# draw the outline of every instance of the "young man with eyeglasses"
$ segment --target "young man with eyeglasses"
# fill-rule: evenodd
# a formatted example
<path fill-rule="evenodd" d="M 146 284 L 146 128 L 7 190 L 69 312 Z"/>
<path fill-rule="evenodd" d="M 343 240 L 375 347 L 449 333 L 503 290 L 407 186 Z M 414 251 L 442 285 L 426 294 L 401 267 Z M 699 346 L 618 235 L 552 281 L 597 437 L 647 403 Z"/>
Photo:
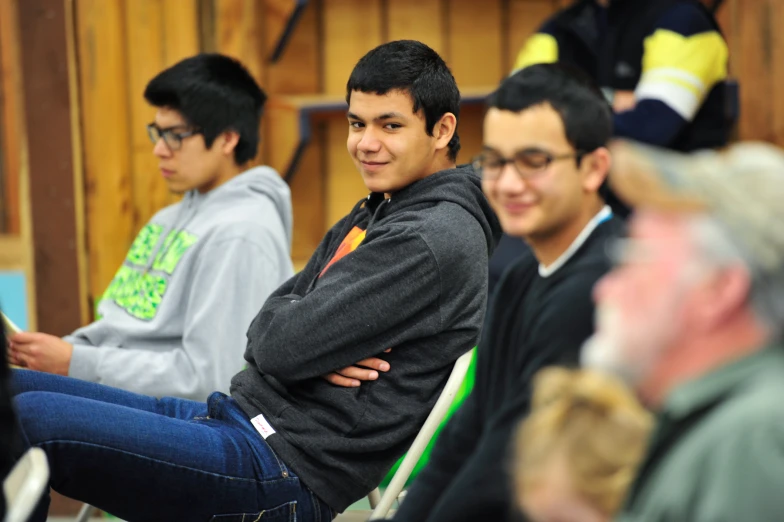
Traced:
<path fill-rule="evenodd" d="M 532 253 L 510 266 L 498 285 L 479 343 L 475 385 L 472 393 L 441 433 L 428 464 L 411 487 L 394 520 L 406 521 L 451 522 L 485 520 L 512 520 L 521 516 L 513 505 L 507 472 L 509 439 L 518 421 L 529 411 L 531 379 L 538 370 L 547 365 L 577 365 L 581 345 L 593 332 L 592 286 L 611 268 L 604 243 L 622 233 L 623 225 L 604 202 L 601 192 L 611 161 L 606 145 L 612 133 L 612 112 L 599 90 L 576 72 L 557 64 L 534 65 L 508 77 L 490 97 L 484 123 L 484 151 L 473 163 L 482 174 L 484 190 L 506 233 L 529 243 Z"/>
<path fill-rule="evenodd" d="M 439 54 L 418 41 L 395 41 L 374 48 L 357 63 L 347 83 L 347 149 L 370 193 L 329 230 L 307 265 L 270 295 L 248 329 L 247 368 L 233 377 L 230 396 L 215 392 L 206 402 L 150 397 L 59 376 L 16 370 L 13 382 L 22 430 L 31 444 L 45 449 L 52 465 L 51 486 L 60 493 L 86 501 L 125 520 L 196 521 L 274 520 L 327 521 L 373 490 L 412 442 L 443 389 L 456 360 L 476 344 L 486 307 L 488 258 L 501 229 L 473 168 L 455 165 L 460 143 L 457 130 L 460 96 L 454 77 Z M 333 381 L 353 378 L 348 365 L 366 366 L 371 358 L 384 358 L 387 367 L 361 386 L 336 386 Z M 33 520 L 46 520 L 42 509 Z"/>
<path fill-rule="evenodd" d="M 183 200 L 158 212 L 141 230 L 97 308 L 100 318 L 63 339 L 43 333 L 18 333 L 12 337 L 9 349 L 10 361 L 29 369 L 64 375 L 155 396 L 174 396 L 202 400 L 215 390 L 227 392 L 231 377 L 243 367 L 247 327 L 267 296 L 293 273 L 290 258 L 292 220 L 289 188 L 271 167 L 247 167 L 257 153 L 260 119 L 266 96 L 239 61 L 216 54 L 203 54 L 183 60 L 160 73 L 148 83 L 143 96 L 157 110 L 154 121 L 147 128 L 162 176 L 171 192 L 184 195 Z"/>

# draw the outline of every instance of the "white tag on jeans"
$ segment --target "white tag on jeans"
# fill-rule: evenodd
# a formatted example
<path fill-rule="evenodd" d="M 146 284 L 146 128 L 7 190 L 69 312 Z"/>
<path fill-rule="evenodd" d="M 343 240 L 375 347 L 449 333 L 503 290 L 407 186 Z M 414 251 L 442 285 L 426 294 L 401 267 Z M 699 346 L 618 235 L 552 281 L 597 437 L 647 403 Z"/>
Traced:
<path fill-rule="evenodd" d="M 251 422 L 256 429 L 261 435 L 265 440 L 271 435 L 277 432 L 272 427 L 261 413 L 259 415 L 252 419 L 251 418 Z"/>

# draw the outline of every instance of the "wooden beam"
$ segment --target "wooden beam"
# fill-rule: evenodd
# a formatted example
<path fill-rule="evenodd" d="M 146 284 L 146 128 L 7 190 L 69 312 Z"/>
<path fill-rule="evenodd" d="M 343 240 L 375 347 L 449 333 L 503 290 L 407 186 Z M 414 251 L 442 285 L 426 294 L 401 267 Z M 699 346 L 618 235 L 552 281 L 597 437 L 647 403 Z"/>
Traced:
<path fill-rule="evenodd" d="M 71 136 L 73 164 L 73 176 L 75 227 L 76 232 L 75 241 L 78 272 L 80 324 L 87 324 L 92 318 L 89 295 L 89 285 L 87 251 L 87 240 L 84 185 L 84 169 L 83 152 L 81 136 L 81 115 L 79 99 L 78 70 L 75 30 L 76 26 L 75 11 L 75 0 L 66 0 L 65 4 L 67 57 L 68 61 L 69 95 L 71 114 Z"/>
<path fill-rule="evenodd" d="M 23 135 L 20 131 L 21 116 L 21 78 L 15 72 L 19 70 L 19 47 L 17 23 L 16 0 L 0 0 L 0 139 L 3 179 L 2 193 L 3 199 L 0 204 L 3 232 L 14 234 L 20 233 L 20 214 L 19 183 L 23 146 Z"/>
<path fill-rule="evenodd" d="M 79 274 L 77 257 L 76 222 L 74 192 L 72 131 L 67 52 L 65 2 L 61 0 L 23 0 L 19 5 L 20 45 L 26 121 L 30 190 L 29 194 L 32 220 L 32 236 L 35 247 L 35 274 L 38 329 L 56 335 L 65 335 L 81 325 Z"/>

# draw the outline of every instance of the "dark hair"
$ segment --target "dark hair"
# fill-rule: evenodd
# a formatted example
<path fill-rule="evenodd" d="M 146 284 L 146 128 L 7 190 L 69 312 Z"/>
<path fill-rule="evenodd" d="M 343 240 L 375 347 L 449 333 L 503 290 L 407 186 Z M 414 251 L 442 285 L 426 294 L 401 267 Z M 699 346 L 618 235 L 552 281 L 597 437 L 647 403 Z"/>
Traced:
<path fill-rule="evenodd" d="M 562 64 L 551 63 L 532 65 L 522 69 L 502 81 L 498 89 L 489 96 L 487 102 L 488 107 L 515 112 L 520 112 L 537 105 L 548 104 L 560 115 L 564 125 L 567 141 L 578 151 L 587 153 L 607 145 L 613 133 L 613 114 L 609 104 L 600 90 L 587 75 L 575 68 Z"/>
<path fill-rule="evenodd" d="M 159 73 L 146 86 L 143 97 L 155 107 L 168 107 L 177 111 L 192 125 L 201 129 L 208 149 L 220 133 L 230 130 L 239 133 L 239 141 L 234 151 L 236 164 L 241 165 L 254 158 L 258 150 L 260 122 L 266 95 L 243 65 L 235 59 L 219 54 L 200 54 L 183 60 Z"/>
<path fill-rule="evenodd" d="M 427 135 L 432 136 L 435 124 L 445 113 L 453 113 L 458 119 L 460 106 L 460 95 L 455 79 L 443 59 L 433 50 L 421 42 L 410 40 L 399 40 L 380 45 L 363 56 L 355 66 L 347 83 L 346 102 L 350 103 L 351 92 L 357 91 L 382 95 L 392 90 L 400 90 L 408 93 L 413 98 L 413 112 L 417 113 L 421 108 L 424 112 Z M 448 157 L 454 161 L 460 149 L 460 140 L 456 130 L 448 145 Z"/>

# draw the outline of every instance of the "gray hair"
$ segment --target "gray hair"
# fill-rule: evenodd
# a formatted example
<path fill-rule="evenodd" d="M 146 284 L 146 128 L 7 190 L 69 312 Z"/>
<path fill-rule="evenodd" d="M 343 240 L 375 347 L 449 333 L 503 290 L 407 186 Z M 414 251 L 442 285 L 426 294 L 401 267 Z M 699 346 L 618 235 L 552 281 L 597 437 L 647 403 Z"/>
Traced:
<path fill-rule="evenodd" d="M 784 332 L 784 266 L 779 266 L 774 270 L 767 269 L 757 257 L 752 249 L 747 247 L 744 242 L 735 240 L 733 236 L 721 222 L 709 215 L 699 215 L 692 218 L 692 238 L 707 263 L 717 266 L 729 266 L 735 264 L 743 264 L 750 274 L 751 284 L 748 301 L 758 319 L 769 329 L 774 338 L 780 338 Z"/>

